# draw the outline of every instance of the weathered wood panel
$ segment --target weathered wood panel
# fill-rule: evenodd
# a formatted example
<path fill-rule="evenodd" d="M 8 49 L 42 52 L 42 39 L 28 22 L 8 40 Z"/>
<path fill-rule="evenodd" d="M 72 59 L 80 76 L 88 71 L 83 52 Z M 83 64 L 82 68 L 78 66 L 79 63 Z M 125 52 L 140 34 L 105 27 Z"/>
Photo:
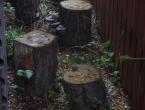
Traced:
<path fill-rule="evenodd" d="M 101 17 L 103 39 L 110 40 L 111 40 L 112 46 L 114 52 L 116 57 L 118 57 L 118 55 L 128 55 L 132 57 L 140 58 L 144 58 L 145 56 L 145 43 L 144 45 L 145 37 L 145 1 L 143 0 L 89 0 L 93 3 L 96 10 L 97 16 Z M 122 77 L 122 84 L 124 88 L 124 90 L 128 93 L 133 109 L 138 110 L 144 110 L 145 108 L 145 89 L 144 85 L 145 81 L 145 74 L 144 76 L 145 68 L 145 60 L 141 59 L 143 60 L 129 60 L 125 61 L 119 65 L 120 70 Z"/>

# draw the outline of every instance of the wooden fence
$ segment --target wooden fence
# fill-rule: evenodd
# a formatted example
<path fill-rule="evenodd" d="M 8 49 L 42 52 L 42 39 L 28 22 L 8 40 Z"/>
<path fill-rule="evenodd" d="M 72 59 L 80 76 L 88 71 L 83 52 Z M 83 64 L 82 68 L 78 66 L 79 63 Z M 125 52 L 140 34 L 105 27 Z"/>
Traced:
<path fill-rule="evenodd" d="M 100 19 L 102 24 L 102 32 L 103 36 L 102 37 L 106 39 L 111 41 L 113 50 L 115 53 L 116 57 L 120 55 L 128 55 L 132 57 L 139 58 L 145 58 L 145 0 L 89 0 L 93 3 L 96 10 L 97 16 L 101 18 Z M 145 110 L 145 59 L 139 59 L 137 60 L 127 60 L 125 61 L 119 66 L 122 77 L 122 83 L 124 90 L 128 93 L 133 110 Z"/>

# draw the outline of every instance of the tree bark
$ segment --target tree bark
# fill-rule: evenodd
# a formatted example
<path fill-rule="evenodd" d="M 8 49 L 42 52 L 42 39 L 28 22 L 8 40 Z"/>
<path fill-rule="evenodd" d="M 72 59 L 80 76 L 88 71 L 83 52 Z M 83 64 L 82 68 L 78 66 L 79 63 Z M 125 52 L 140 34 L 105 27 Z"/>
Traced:
<path fill-rule="evenodd" d="M 33 31 L 21 37 L 23 38 L 17 38 L 14 45 L 15 47 L 14 51 L 15 61 L 15 66 L 16 70 L 31 70 L 33 71 L 33 75 L 30 79 L 24 80 L 27 78 L 21 78 L 17 77 L 19 83 L 23 83 L 22 84 L 25 88 L 27 93 L 33 96 L 37 96 L 44 95 L 46 92 L 47 94 L 48 89 L 53 83 L 54 80 L 56 76 L 57 66 L 57 42 L 56 37 L 50 34 L 45 33 L 40 31 Z"/>
<path fill-rule="evenodd" d="M 86 65 L 77 65 L 78 70 L 66 72 L 64 75 L 64 82 L 63 84 L 64 90 L 66 93 L 70 98 L 72 102 L 72 106 L 73 106 L 72 110 L 103 110 L 103 108 L 106 102 L 106 93 L 104 84 L 99 74 L 101 72 L 93 67 Z"/>
<path fill-rule="evenodd" d="M 67 0 L 69 1 L 64 1 L 60 2 L 60 10 L 59 8 L 60 14 L 60 21 L 62 25 L 66 28 L 66 32 L 64 36 L 64 37 L 61 38 L 62 44 L 63 44 L 67 46 L 77 46 L 87 44 L 91 39 L 91 19 L 92 9 L 92 5 L 89 3 L 84 1 L 78 0 Z"/>
<path fill-rule="evenodd" d="M 19 20 L 23 22 L 27 25 L 31 25 L 37 20 L 37 16 L 36 16 L 38 9 L 40 0 L 14 0 L 13 5 L 15 6 L 16 12 L 16 16 L 18 19 Z"/>

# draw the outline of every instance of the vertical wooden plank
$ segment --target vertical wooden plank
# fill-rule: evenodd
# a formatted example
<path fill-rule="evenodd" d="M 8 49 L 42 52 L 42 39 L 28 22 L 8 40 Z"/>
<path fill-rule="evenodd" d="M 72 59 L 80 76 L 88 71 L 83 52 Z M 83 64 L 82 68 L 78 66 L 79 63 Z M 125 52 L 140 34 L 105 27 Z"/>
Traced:
<path fill-rule="evenodd" d="M 145 58 L 145 54 L 144 56 L 145 52 L 145 46 L 144 42 L 145 38 L 144 40 L 145 32 L 145 18 L 144 13 L 145 15 L 145 10 L 144 6 L 145 2 L 142 0 L 141 0 L 140 5 L 139 3 L 140 9 L 139 13 L 140 12 L 139 16 L 140 14 L 139 19 L 140 17 L 139 21 L 140 19 L 140 24 L 139 28 L 140 28 L 139 32 L 139 36 L 141 37 L 137 38 L 142 40 L 140 40 L 142 48 L 140 48 L 141 54 L 144 54 L 140 56 L 143 58 Z M 143 71 L 144 66 L 143 68 L 144 64 L 144 60 L 142 60 L 140 66 L 141 64 L 141 69 L 139 74 L 140 78 L 138 82 L 138 86 L 137 97 L 136 95 L 137 99 L 137 105 L 139 110 L 143 110 L 142 107 L 144 103 L 142 102 L 144 102 L 144 98 L 143 97 L 145 94 L 145 89 L 144 84 L 145 76 L 144 74 L 145 70 L 144 72 L 145 68 Z"/>
<path fill-rule="evenodd" d="M 99 11 L 98 2 L 100 0 L 96 0 L 94 1 L 95 5 L 96 13 L 97 17 L 100 15 L 97 13 L 99 13 L 98 9 Z"/>
<path fill-rule="evenodd" d="M 115 45 L 116 49 L 115 47 L 116 53 L 115 51 L 116 55 L 117 59 L 118 58 L 120 54 L 120 49 L 121 41 L 120 43 L 121 37 L 121 25 L 122 15 L 121 11 L 122 7 L 122 1 L 118 0 L 117 3 L 118 7 L 116 8 L 118 8 L 116 22 L 116 26 L 117 28 L 115 36 L 118 37 L 114 40 L 116 41 L 116 47 Z"/>
<path fill-rule="evenodd" d="M 135 10 L 135 0 L 130 1 L 132 0 L 129 1 L 132 2 L 131 4 L 129 17 L 131 18 L 129 18 L 131 22 L 130 23 L 130 39 L 131 37 L 130 41 L 129 52 L 129 56 L 134 57 L 135 57 L 135 53 L 136 47 L 135 49 L 136 43 L 136 41 L 134 36 L 133 35 L 134 33 L 132 28 L 133 28 L 134 23 L 135 13 L 134 14 Z M 129 67 L 128 70 L 129 74 L 128 79 L 129 77 L 128 85 L 129 89 L 128 87 L 129 91 L 128 89 L 130 96 L 131 100 L 133 96 L 132 97 L 132 92 L 133 84 L 132 86 L 133 81 L 133 77 L 134 67 L 133 69 L 134 65 L 134 61 L 129 61 L 129 65 L 128 63 Z"/>
<path fill-rule="evenodd" d="M 126 10 L 126 17 L 127 15 L 126 19 L 125 32 L 124 50 L 123 55 L 130 55 L 129 50 L 130 50 L 132 33 L 131 25 L 132 21 L 131 19 L 132 15 L 131 16 L 132 12 L 131 14 L 132 8 L 132 4 L 133 2 L 129 0 L 126 0 L 127 7 Z M 127 93 L 131 92 L 129 91 L 130 89 L 129 90 L 130 86 L 129 88 L 129 82 L 131 79 L 130 80 L 131 76 L 130 63 L 131 62 L 127 60 L 124 62 L 123 69 L 122 67 L 124 74 L 124 80 L 123 78 L 124 82 L 124 87 Z M 131 97 L 130 93 L 129 96 L 130 97 Z M 135 47 L 135 44 L 134 45 Z"/>
<path fill-rule="evenodd" d="M 142 42 L 143 44 L 142 39 L 142 14 L 140 1 L 136 1 L 136 12 L 135 10 L 136 14 L 135 17 L 136 17 L 135 21 L 134 30 L 135 37 L 137 42 L 136 53 L 136 57 L 138 58 L 142 58 L 142 47 L 143 49 Z M 136 61 L 135 64 L 134 71 L 135 71 L 133 80 L 134 82 L 133 97 L 133 104 L 135 109 L 138 109 L 139 106 L 137 106 L 137 102 L 139 85 L 140 84 L 139 82 L 141 75 L 140 77 L 141 67 L 141 61 L 139 60 L 140 61 Z"/>
<path fill-rule="evenodd" d="M 131 34 L 132 32 L 131 37 L 132 35 L 131 43 L 130 52 L 129 52 L 131 57 L 135 57 L 136 56 L 137 44 L 136 35 L 136 31 L 134 31 L 138 28 L 137 27 L 135 23 L 137 19 L 136 15 L 137 11 L 137 2 L 136 4 L 137 0 L 133 0 L 133 4 L 134 2 L 132 12 L 133 12 L 132 19 L 132 27 L 131 25 L 132 29 L 132 30 Z M 134 101 L 134 97 L 133 93 L 134 89 L 136 89 L 134 85 L 136 84 L 136 79 L 137 81 L 136 76 L 136 72 L 135 71 L 136 65 L 134 60 L 129 62 L 131 63 L 129 64 L 130 66 L 130 70 L 131 74 L 130 77 L 131 77 L 129 82 L 130 84 L 129 83 L 130 87 L 130 90 L 129 88 L 130 93 L 129 93 L 131 97 L 130 96 L 131 99 L 131 103 L 133 107 L 135 105 Z M 134 108 L 135 110 L 135 107 Z"/>
<path fill-rule="evenodd" d="M 105 33 L 105 29 L 106 17 L 106 0 L 102 0 L 102 7 L 104 7 L 102 10 L 102 14 L 101 21 L 102 19 L 101 23 L 102 27 L 101 30 L 102 28 L 101 32 L 103 39 L 102 37 L 103 40 L 106 39 Z"/>
<path fill-rule="evenodd" d="M 105 22 L 106 18 L 105 16 L 106 14 L 106 0 L 100 0 L 101 4 L 101 17 L 100 15 L 101 23 L 101 31 L 100 29 L 101 32 L 102 40 L 105 40 L 105 35 L 106 37 L 105 32 L 105 26 L 106 20 Z"/>
<path fill-rule="evenodd" d="M 133 40 L 132 33 L 133 20 L 134 14 L 133 16 L 134 10 L 133 11 L 134 7 L 134 3 L 133 0 L 128 0 L 128 4 L 127 17 L 127 26 L 126 31 L 127 29 L 127 33 L 126 38 L 127 36 L 126 40 L 125 53 L 130 56 L 131 56 L 130 50 L 132 50 L 131 46 L 132 38 Z M 132 72 L 131 61 L 130 60 L 126 62 L 125 69 L 127 74 L 126 77 L 126 85 L 127 83 L 126 87 L 130 98 L 132 97 L 131 93 L 131 89 L 130 82 L 132 79 Z M 137 44 L 133 44 L 135 48 L 136 45 Z"/>
<path fill-rule="evenodd" d="M 142 98 L 144 98 L 143 102 L 142 100 L 140 101 L 141 105 L 141 108 L 138 109 L 143 110 L 145 110 L 145 85 L 144 87 L 145 81 L 145 60 L 141 61 L 144 62 L 142 64 L 142 68 L 141 75 L 142 73 L 141 82 L 142 88 L 141 86 L 142 89 L 139 94 L 141 95 L 139 96 L 138 100 Z M 145 58 L 145 43 L 143 43 L 143 58 Z M 144 33 L 143 40 L 141 41 L 145 42 L 145 25 L 144 27 Z M 145 12 L 144 11 L 144 13 L 145 13 Z"/>
<path fill-rule="evenodd" d="M 97 4 L 97 11 L 99 16 L 101 16 L 102 22 L 103 32 L 106 39 L 111 40 L 112 40 L 113 49 L 117 55 L 117 56 L 122 55 L 126 55 L 126 54 L 132 57 L 141 57 L 145 54 L 141 55 L 145 50 L 143 47 L 143 42 L 144 44 L 145 39 L 142 38 L 144 30 L 144 20 L 145 12 L 144 5 L 143 5 L 145 2 L 142 0 L 98 0 L 96 6 Z M 143 84 L 145 83 L 145 75 L 143 74 L 145 70 L 143 66 L 145 62 L 141 61 L 125 61 L 120 65 L 120 69 L 122 76 L 122 80 L 124 89 L 127 91 L 133 103 L 134 109 L 139 110 L 144 110 L 144 102 L 145 88 Z"/>
<path fill-rule="evenodd" d="M 103 7 L 104 1 L 105 0 L 99 0 L 100 8 L 100 17 L 102 17 L 103 13 L 104 5 Z"/>
<path fill-rule="evenodd" d="M 121 33 L 121 39 L 120 40 L 121 44 L 120 48 L 121 46 L 120 50 L 120 54 L 123 55 L 125 54 L 125 50 L 124 47 L 125 49 L 125 44 L 126 38 L 125 40 L 126 36 L 126 30 L 127 16 L 127 11 L 126 13 L 127 7 L 127 1 L 126 0 L 122 0 L 122 18 Z M 126 86 L 126 71 L 124 67 L 125 67 L 125 63 L 126 63 L 124 60 L 120 66 L 120 68 L 122 76 L 122 83 L 125 91 L 127 91 Z"/>
<path fill-rule="evenodd" d="M 142 31 L 141 26 L 142 22 L 141 24 L 140 8 L 140 6 L 137 2 L 136 5 L 137 3 L 136 18 L 135 23 L 134 30 L 134 34 L 137 42 L 136 45 L 137 43 L 136 50 L 136 55 L 135 57 L 141 58 L 142 56 L 142 40 L 141 35 Z M 139 109 L 137 108 L 139 107 L 137 103 L 138 103 L 137 101 L 138 95 L 138 93 L 140 90 L 139 91 L 140 87 L 140 78 L 141 78 L 140 74 L 141 70 L 140 71 L 141 67 L 141 61 L 139 60 L 135 62 L 134 70 L 133 79 L 134 88 L 133 89 L 133 104 L 135 109 Z M 137 19 L 138 22 L 136 22 Z"/>
<path fill-rule="evenodd" d="M 145 104 L 143 103 L 144 99 L 144 85 L 142 84 L 144 79 L 143 75 L 144 77 L 145 75 L 144 75 L 141 73 L 142 71 L 143 66 L 142 68 L 143 64 L 143 63 L 141 60 L 140 69 L 140 73 L 138 75 L 138 84 L 136 96 L 133 97 L 136 97 L 137 100 L 136 101 L 135 100 L 136 104 L 134 108 L 138 109 L 136 110 L 141 110 L 142 104 Z"/>
<path fill-rule="evenodd" d="M 144 99 L 141 105 L 141 110 L 145 110 L 145 87 L 143 85 L 143 93 L 141 94 L 144 94 Z M 143 64 L 143 67 L 145 72 L 145 67 L 144 69 L 145 65 L 145 61 Z M 142 86 L 145 82 L 145 79 L 141 78 L 143 79 L 142 82 L 143 83 Z M 145 74 L 143 74 L 143 77 L 145 77 Z M 144 55 L 145 55 L 145 54 L 144 53 Z"/>
<path fill-rule="evenodd" d="M 102 16 L 101 15 L 101 7 L 102 9 L 101 4 L 102 1 L 101 0 L 97 0 L 97 2 L 98 6 L 97 4 L 98 10 L 98 17 Z"/>
<path fill-rule="evenodd" d="M 109 40 L 109 19 L 110 21 L 109 17 L 110 11 L 110 6 L 111 2 L 108 0 L 106 0 L 106 23 L 105 27 L 106 27 L 105 31 L 106 35 L 106 39 Z"/>
<path fill-rule="evenodd" d="M 103 33 L 105 37 L 105 40 L 108 40 L 109 36 L 108 38 L 108 31 L 107 33 L 108 27 L 107 29 L 108 23 L 108 15 L 109 11 L 108 2 L 109 4 L 108 0 L 104 0 L 104 8 L 105 6 L 104 11 L 103 21 L 101 22 L 105 22 L 102 24 L 104 24 L 104 28 L 103 26 L 104 30 Z"/>
<path fill-rule="evenodd" d="M 118 46 L 118 55 L 119 57 L 122 53 L 122 40 L 123 34 L 124 34 L 122 29 L 123 27 L 123 19 L 124 15 L 123 17 L 123 11 L 124 5 L 122 0 L 121 1 L 119 0 L 118 5 L 119 3 L 118 7 L 119 5 L 119 11 L 118 15 L 119 13 L 118 19 L 119 19 L 117 24 L 119 24 L 118 30 L 117 31 L 119 35 L 118 36 L 119 40 L 118 38 L 118 44 L 117 42 Z M 119 66 L 121 74 L 123 74 L 122 69 L 122 64 L 119 65 Z"/>
<path fill-rule="evenodd" d="M 113 39 L 112 32 L 113 31 L 112 28 L 113 24 L 113 20 L 114 14 L 113 15 L 114 9 L 113 11 L 114 4 L 114 0 L 110 0 L 110 5 L 109 6 L 110 8 L 109 13 L 110 11 L 109 18 L 109 27 L 108 25 L 109 33 L 108 34 L 111 42 L 113 43 Z"/>
<path fill-rule="evenodd" d="M 116 45 L 118 40 L 117 31 L 118 27 L 117 23 L 118 13 L 118 0 L 115 0 L 114 3 L 114 16 L 113 23 L 113 27 L 112 32 L 113 30 L 112 34 L 113 38 L 113 49 L 116 57 L 117 52 L 116 54 Z"/>
<path fill-rule="evenodd" d="M 126 17 L 127 15 L 126 19 L 125 32 L 125 42 L 124 46 L 125 44 L 124 49 L 124 55 L 128 55 L 129 45 L 130 41 L 128 40 L 130 40 L 129 35 L 129 21 L 130 23 L 129 19 L 129 15 L 128 17 L 130 5 L 129 0 L 126 0 L 127 7 L 126 12 Z M 126 60 L 123 67 L 125 76 L 124 83 L 125 81 L 125 86 L 127 93 L 129 92 L 128 90 L 128 86 L 127 88 L 128 84 L 128 79 L 129 73 L 128 72 L 128 68 L 129 64 L 128 66 L 128 60 Z"/>
<path fill-rule="evenodd" d="M 136 28 L 134 24 L 133 31 L 132 39 L 131 50 L 131 55 L 130 53 L 131 57 L 135 57 L 136 56 L 137 42 L 136 38 L 136 34 L 134 30 Z M 134 81 L 135 84 L 137 79 L 133 79 L 136 78 L 136 74 L 135 69 L 136 68 L 135 61 L 129 61 L 133 64 L 131 66 L 133 67 L 131 67 L 133 71 L 132 72 L 133 76 L 132 74 L 132 83 Z M 128 94 L 131 94 L 129 95 L 133 97 L 129 97 L 132 99 L 135 97 L 130 93 L 134 90 L 135 86 L 134 88 L 134 83 L 132 87 L 131 85 L 132 89 L 129 89 L 132 91 Z M 131 101 L 133 102 L 134 100 Z M 135 12 L 135 11 L 134 10 L 134 12 Z"/>

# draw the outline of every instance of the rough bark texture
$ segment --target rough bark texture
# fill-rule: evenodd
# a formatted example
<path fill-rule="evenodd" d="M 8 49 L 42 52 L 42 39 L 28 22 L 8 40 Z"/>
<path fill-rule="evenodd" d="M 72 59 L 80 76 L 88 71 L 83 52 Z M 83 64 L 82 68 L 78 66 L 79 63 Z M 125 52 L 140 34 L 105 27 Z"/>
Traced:
<path fill-rule="evenodd" d="M 60 14 L 60 21 L 62 25 L 66 28 L 66 32 L 64 36 L 64 37 L 61 38 L 62 44 L 66 45 L 67 46 L 77 46 L 87 44 L 91 39 L 91 20 L 92 8 L 91 4 L 90 4 L 86 2 L 82 1 L 84 3 L 81 3 L 76 0 L 70 0 L 66 1 L 62 1 L 60 4 L 60 10 L 59 8 Z M 78 6 L 75 4 L 79 4 Z M 87 8 L 86 6 L 87 3 Z M 82 8 L 79 8 L 80 7 Z"/>
<path fill-rule="evenodd" d="M 63 86 L 66 93 L 70 98 L 72 102 L 72 106 L 73 106 L 72 110 L 104 110 L 103 107 L 105 105 L 106 101 L 106 96 L 105 87 L 103 82 L 99 74 L 100 74 L 98 70 L 96 70 L 92 67 L 85 65 L 79 65 L 78 68 L 79 70 L 68 72 L 64 74 L 64 81 Z"/>
<path fill-rule="evenodd" d="M 53 36 L 53 35 L 38 31 L 34 31 L 25 35 L 21 38 L 16 39 L 15 44 L 15 66 L 16 70 L 32 70 L 33 72 L 33 76 L 29 79 L 21 78 L 17 78 L 20 85 L 21 83 L 25 88 L 27 93 L 33 96 L 36 96 L 43 95 L 46 93 L 47 93 L 48 88 L 51 86 L 54 80 L 56 75 L 57 65 L 57 44 L 56 37 Z"/>
<path fill-rule="evenodd" d="M 40 0 L 14 0 L 13 3 L 14 7 L 15 5 L 16 11 L 16 17 L 27 25 L 31 25 L 32 23 L 36 21 L 37 17 L 36 16 L 39 5 Z"/>

